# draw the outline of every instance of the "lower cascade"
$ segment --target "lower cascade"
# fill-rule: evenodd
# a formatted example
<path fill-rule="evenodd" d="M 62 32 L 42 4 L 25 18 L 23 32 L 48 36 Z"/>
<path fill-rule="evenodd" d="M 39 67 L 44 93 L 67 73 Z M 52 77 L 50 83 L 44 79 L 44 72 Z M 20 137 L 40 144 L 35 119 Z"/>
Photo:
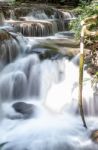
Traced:
<path fill-rule="evenodd" d="M 63 41 L 71 41 L 73 37 L 69 37 L 74 34 L 64 30 L 66 29 L 61 30 L 62 26 L 62 22 L 60 25 L 60 19 L 55 21 L 52 17 L 48 23 L 48 21 L 44 10 L 43 16 L 35 13 L 32 16 L 38 19 L 34 20 L 26 20 L 26 17 L 22 16 L 16 20 L 9 20 L 5 19 L 4 24 L 0 26 L 0 149 L 3 150 L 71 150 L 98 150 L 98 145 L 91 139 L 92 131 L 96 131 L 98 128 L 98 112 L 97 108 L 98 90 L 96 85 L 94 90 L 91 85 L 91 77 L 85 69 L 84 73 L 83 92 L 83 105 L 86 122 L 87 122 L 88 130 L 83 127 L 81 118 L 79 113 L 78 100 L 79 57 L 79 54 L 73 55 L 72 57 L 66 53 L 68 48 L 67 46 L 65 52 L 66 56 L 60 53 L 58 49 L 62 49 L 62 46 L 60 44 L 64 45 Z M 30 16 L 34 11 L 28 14 L 30 18 Z M 45 22 L 41 19 L 46 18 Z M 56 34 L 54 33 L 61 31 L 63 31 Z M 68 18 L 66 16 L 66 21 Z M 62 43 L 57 43 L 60 41 Z"/>

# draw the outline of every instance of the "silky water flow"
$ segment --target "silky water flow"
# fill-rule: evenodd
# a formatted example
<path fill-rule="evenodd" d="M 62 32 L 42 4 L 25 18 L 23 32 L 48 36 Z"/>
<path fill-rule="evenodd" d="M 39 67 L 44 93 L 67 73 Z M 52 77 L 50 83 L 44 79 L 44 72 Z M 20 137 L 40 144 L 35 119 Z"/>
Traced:
<path fill-rule="evenodd" d="M 79 113 L 78 100 L 78 90 L 79 68 L 79 55 L 77 55 L 70 60 L 67 57 L 59 58 L 55 60 L 48 59 L 40 60 L 39 55 L 31 53 L 26 55 L 26 51 L 33 45 L 38 44 L 35 37 L 32 41 L 32 37 L 26 38 L 18 38 L 18 42 L 13 41 L 15 44 L 9 48 L 9 53 L 11 57 L 13 53 L 10 53 L 14 47 L 17 52 L 17 56 L 14 60 L 10 58 L 10 61 L 5 64 L 0 67 L 0 130 L 0 144 L 2 150 L 69 150 L 98 150 L 98 145 L 91 140 L 90 136 L 92 131 L 98 129 L 97 94 L 91 86 L 91 77 L 87 73 L 85 69 L 84 73 L 83 94 L 83 106 L 86 120 L 88 128 L 87 131 L 83 126 L 82 121 Z M 6 55 L 6 48 L 5 46 L 4 50 Z M 84 80 L 88 78 L 90 80 Z"/>

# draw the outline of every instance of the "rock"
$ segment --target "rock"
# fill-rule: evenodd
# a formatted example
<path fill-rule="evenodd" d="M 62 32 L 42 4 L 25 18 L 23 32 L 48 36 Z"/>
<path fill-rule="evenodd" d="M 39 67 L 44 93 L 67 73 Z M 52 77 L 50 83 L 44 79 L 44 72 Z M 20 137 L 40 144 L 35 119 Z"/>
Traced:
<path fill-rule="evenodd" d="M 40 48 L 38 49 L 34 49 L 33 52 L 38 53 L 41 60 L 49 58 L 48 59 L 56 60 L 55 59 L 61 58 L 61 54 L 60 53 L 50 49 Z M 63 54 L 62 57 L 64 57 Z M 39 52 L 39 50 L 40 50 L 40 51 Z"/>
<path fill-rule="evenodd" d="M 15 15 L 17 18 L 21 18 L 19 17 L 25 16 L 32 11 L 31 7 L 23 6 L 21 7 L 19 7 L 15 8 Z"/>
<path fill-rule="evenodd" d="M 40 55 L 39 56 L 41 59 L 50 58 L 50 59 L 55 57 L 56 59 L 58 55 L 59 57 L 57 58 L 61 58 L 62 55 L 62 57 L 66 56 L 70 59 L 77 55 L 80 51 L 80 48 L 78 47 L 76 48 L 68 47 L 67 48 L 66 43 L 64 47 L 64 42 L 58 46 L 55 42 L 55 41 L 59 39 L 52 39 L 54 40 L 48 39 L 44 40 L 46 41 L 39 41 L 41 42 L 37 45 L 33 46 L 25 52 L 28 54 L 32 53 L 36 53 Z M 60 41 L 62 42 L 61 39 Z M 86 52 L 86 49 L 85 50 Z"/>
<path fill-rule="evenodd" d="M 98 68 L 93 65 L 89 65 L 91 66 L 88 66 L 87 71 L 90 75 L 95 75 L 97 70 L 98 70 Z"/>
<path fill-rule="evenodd" d="M 4 30 L 0 29 L 0 41 L 8 40 L 12 38 L 11 37 L 9 33 Z"/>
<path fill-rule="evenodd" d="M 12 105 L 12 106 L 15 110 L 17 112 L 23 114 L 24 118 L 28 118 L 32 116 L 33 115 L 34 117 L 35 111 L 35 105 L 26 103 L 24 102 L 17 102 Z"/>
<path fill-rule="evenodd" d="M 77 55 L 79 53 L 80 49 L 78 48 L 65 47 L 61 48 L 63 47 L 60 47 L 59 52 L 64 55 L 68 57 L 70 59 Z"/>
<path fill-rule="evenodd" d="M 80 47 L 80 43 L 77 39 L 77 41 L 74 39 L 69 38 L 71 39 L 68 38 L 64 38 L 66 39 L 62 38 L 62 41 L 61 38 L 56 38 L 58 39 L 54 38 L 56 39 L 51 39 L 52 43 L 53 41 L 55 45 L 56 43 L 57 46 L 68 47 L 75 48 L 79 48 Z"/>
<path fill-rule="evenodd" d="M 94 130 L 93 132 L 92 130 L 91 137 L 92 141 L 93 141 L 98 144 L 98 130 Z"/>
<path fill-rule="evenodd" d="M 87 71 L 89 74 L 93 75 L 95 71 L 94 72 L 93 68 L 88 68 Z"/>

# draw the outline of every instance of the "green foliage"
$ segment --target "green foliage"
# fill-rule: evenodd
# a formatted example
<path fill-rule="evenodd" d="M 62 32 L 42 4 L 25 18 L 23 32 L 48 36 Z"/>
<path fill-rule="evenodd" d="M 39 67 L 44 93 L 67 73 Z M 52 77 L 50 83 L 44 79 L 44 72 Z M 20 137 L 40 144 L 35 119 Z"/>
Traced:
<path fill-rule="evenodd" d="M 79 0 L 79 6 L 82 8 L 86 7 L 85 6 L 90 4 L 91 0 Z"/>
<path fill-rule="evenodd" d="M 75 32 L 75 37 L 78 39 L 80 35 L 81 29 L 81 27 L 80 22 L 84 19 L 88 17 L 92 17 L 90 16 L 97 14 L 98 16 L 98 3 L 92 3 L 89 5 L 84 5 L 84 3 L 80 3 L 82 4 L 74 10 L 75 15 L 76 13 L 77 19 L 72 21 L 71 20 L 70 27 L 72 30 L 73 31 Z"/>

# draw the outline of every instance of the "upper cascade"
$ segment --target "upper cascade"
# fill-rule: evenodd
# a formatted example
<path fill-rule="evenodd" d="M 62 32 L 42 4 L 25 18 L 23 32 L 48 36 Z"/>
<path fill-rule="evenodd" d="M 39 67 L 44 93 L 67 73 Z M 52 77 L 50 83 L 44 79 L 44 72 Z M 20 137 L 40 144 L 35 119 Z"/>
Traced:
<path fill-rule="evenodd" d="M 62 12 L 61 10 L 51 7 L 49 7 L 45 5 L 45 6 L 38 6 L 34 8 L 34 6 L 26 7 L 26 6 L 22 8 L 23 7 L 17 7 L 13 9 L 8 11 L 8 14 L 5 14 L 6 18 L 5 23 L 10 24 L 13 28 L 15 32 L 19 32 L 23 34 L 24 36 L 35 37 L 43 37 L 52 35 L 60 31 L 64 31 L 66 28 L 66 24 L 68 24 L 71 19 L 75 18 L 73 14 L 70 12 Z"/>

